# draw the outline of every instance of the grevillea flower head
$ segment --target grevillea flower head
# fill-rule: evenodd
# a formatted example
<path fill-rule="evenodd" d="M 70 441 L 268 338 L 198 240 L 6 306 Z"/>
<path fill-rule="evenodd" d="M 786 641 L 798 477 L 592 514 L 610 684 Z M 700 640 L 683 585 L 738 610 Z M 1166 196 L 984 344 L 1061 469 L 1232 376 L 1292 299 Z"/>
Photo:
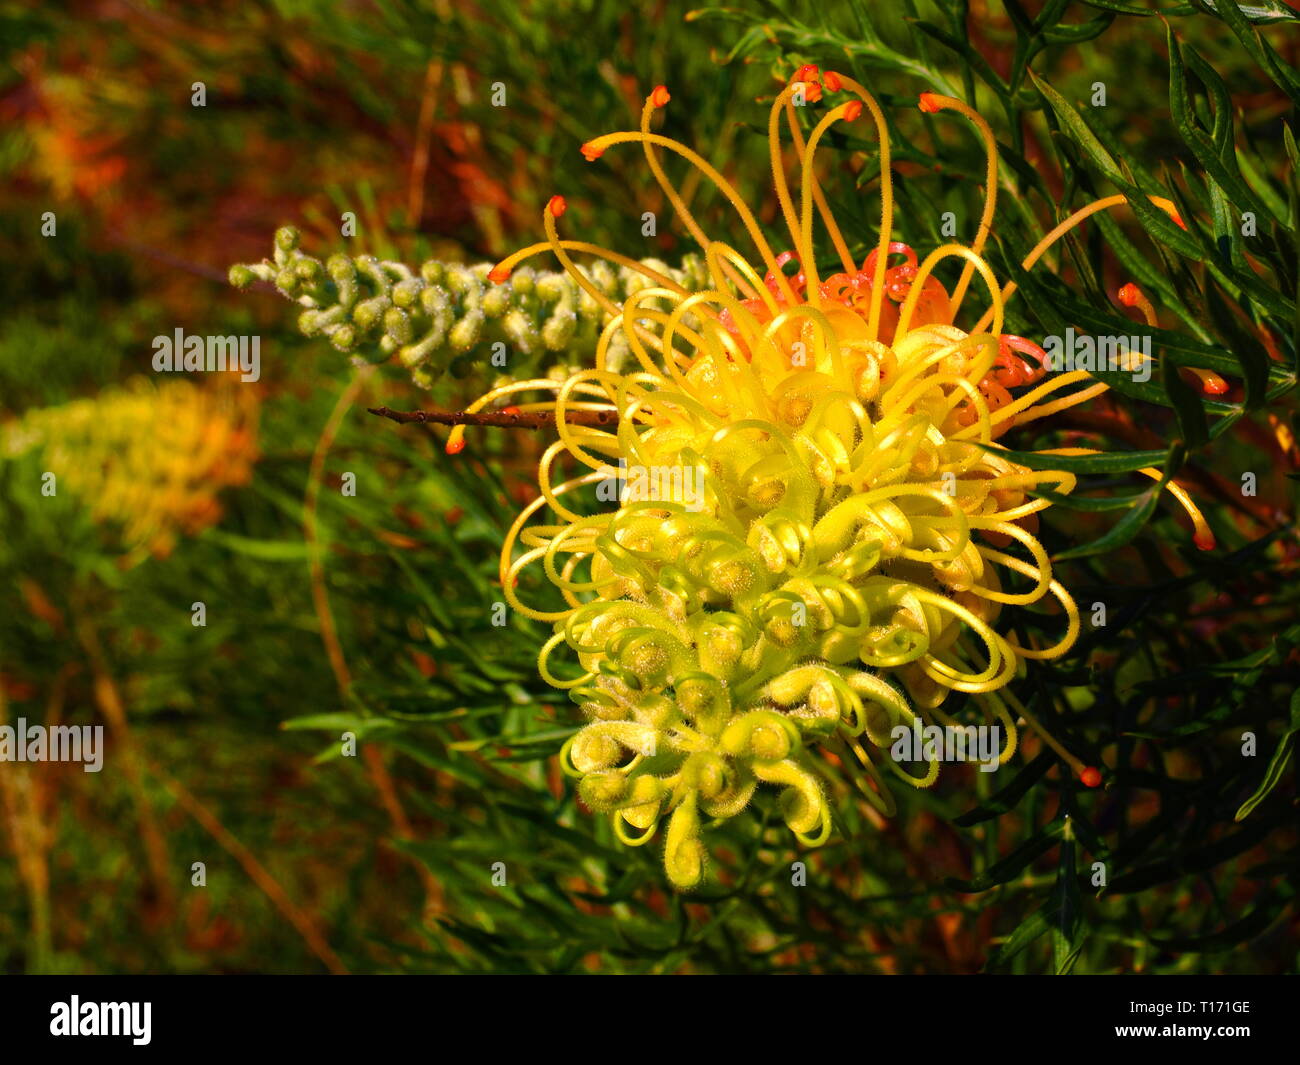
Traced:
<path fill-rule="evenodd" d="M 651 118 L 671 97 L 661 86 L 647 98 L 639 129 L 598 136 L 581 149 L 591 162 L 617 146 L 634 144 L 705 257 L 710 281 L 697 289 L 597 245 L 560 238 L 563 198 L 552 199 L 542 217 L 547 239 L 496 264 L 490 277 L 504 282 L 519 262 L 548 250 L 608 316 L 593 365 L 559 382 L 538 378 L 502 385 L 471 404 L 471 411 L 533 390 L 554 393 L 517 409 L 554 412 L 559 437 L 539 463 L 540 496 L 520 514 L 503 544 L 500 581 L 513 608 L 556 627 L 538 657 L 543 678 L 569 693 L 589 719 L 561 752 L 586 807 L 610 817 L 619 839 L 638 846 L 662 833 L 666 873 L 677 888 L 694 888 L 705 875 L 704 825 L 740 814 L 760 786 L 777 787 L 782 818 L 800 842 L 818 845 L 833 831 L 820 750 L 862 765 L 865 796 L 888 814 L 894 807 L 878 762 L 897 726 L 952 721 L 941 708 L 952 692 L 965 693 L 976 712 L 1002 727 L 1001 763 L 1015 752 L 1017 712 L 1033 720 L 1006 688 L 1024 660 L 1059 657 L 1078 637 L 1079 614 L 1033 530 L 1048 501 L 1032 491 L 1071 492 L 1074 474 L 1017 466 L 995 442 L 1006 430 L 1087 400 L 1107 388 L 1082 371 L 1051 375 L 1043 349 L 1003 330 L 1003 309 L 1015 286 L 1000 287 L 981 253 L 992 228 L 998 157 L 987 122 L 959 100 L 925 93 L 922 110 L 957 112 L 973 123 L 987 149 L 986 203 L 972 245 L 944 244 L 922 260 L 895 238 L 888 137 L 882 109 L 862 85 L 842 74 L 805 66 L 775 99 L 768 119 L 774 191 L 792 248 L 778 253 L 728 179 L 690 148 L 651 131 Z M 829 209 L 813 166 L 817 147 L 832 125 L 869 118 L 879 139 L 882 212 L 876 246 L 858 265 Z M 730 200 L 755 255 L 706 233 L 663 169 L 664 153 L 684 158 Z M 1024 647 L 996 627 L 1001 609 L 1045 601 L 1058 603 L 1062 633 L 1051 646 Z M 593 285 L 576 252 L 643 273 L 647 284 L 617 304 Z M 630 473 L 617 506 L 586 514 L 576 499 L 617 472 L 653 470 L 633 492 Z M 568 605 L 549 612 L 520 601 L 518 575 L 538 565 Z M 1024 262 L 1027 270 L 1071 225 L 1124 199 L 1116 196 L 1083 209 L 1049 233 Z M 927 787 L 940 772 L 935 758 L 912 771 L 885 755 L 888 770 L 912 786 Z M 841 267 L 823 277 L 813 249 L 813 226 L 820 218 Z M 796 94 L 831 105 L 805 138 L 795 108 Z M 983 287 L 985 309 L 973 326 L 959 326 L 974 280 Z M 952 292 L 934 274 L 950 257 L 963 262 Z M 797 201 L 788 181 L 784 124 L 799 174 Z M 1170 483 L 1204 537 L 1208 530 L 1184 491 Z M 457 427 L 447 450 L 462 448 L 464 428 Z M 614 357 L 618 337 L 631 362 Z"/>
<path fill-rule="evenodd" d="M 256 429 L 258 402 L 256 391 L 241 385 L 201 388 L 185 379 L 156 384 L 138 377 L 93 397 L 29 412 L 6 431 L 3 452 L 13 457 L 40 446 L 44 468 L 54 475 L 57 488 L 86 503 L 94 521 L 111 528 L 132 562 L 169 555 L 182 535 L 194 535 L 218 521 L 222 512 L 219 494 L 223 488 L 248 483 L 257 458 Z"/>

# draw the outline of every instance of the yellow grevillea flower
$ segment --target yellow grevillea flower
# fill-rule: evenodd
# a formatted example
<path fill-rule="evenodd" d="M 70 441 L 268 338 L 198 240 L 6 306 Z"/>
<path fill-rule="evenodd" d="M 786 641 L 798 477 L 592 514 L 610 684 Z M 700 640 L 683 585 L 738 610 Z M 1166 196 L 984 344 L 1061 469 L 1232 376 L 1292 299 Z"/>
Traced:
<path fill-rule="evenodd" d="M 593 366 L 558 382 L 534 378 L 493 389 L 470 410 L 534 390 L 555 393 L 518 411 L 554 411 L 559 437 L 539 463 L 540 496 L 519 515 L 502 546 L 501 579 L 506 598 L 521 613 L 556 625 L 538 660 L 543 678 L 572 695 L 590 720 L 565 746 L 561 759 L 588 808 L 610 815 L 618 837 L 631 846 L 650 841 L 665 816 L 664 861 L 671 883 L 688 890 L 705 875 L 704 823 L 738 814 L 761 784 L 775 786 L 785 823 L 804 844 L 823 843 L 833 828 L 815 747 L 854 753 L 874 785 L 863 790 L 886 813 L 893 802 L 864 745 L 887 750 L 898 725 L 952 723 L 940 708 L 951 692 L 967 693 L 988 722 L 1003 726 L 1002 762 L 1016 747 L 1015 711 L 1033 720 L 1005 690 L 1023 660 L 1061 656 L 1080 632 L 1079 613 L 1032 529 L 1048 501 L 1028 497 L 1034 488 L 1069 493 L 1073 474 L 1027 470 L 1000 456 L 994 441 L 1006 429 L 1087 400 L 1107 388 L 1082 371 L 1048 375 L 1041 348 L 1002 332 L 1004 304 L 1015 286 L 999 287 L 981 253 L 993 221 L 998 156 L 987 122 L 959 100 L 925 94 L 922 109 L 956 111 L 973 123 L 988 149 L 986 205 L 972 245 L 945 244 L 918 263 L 908 246 L 894 242 L 888 136 L 881 109 L 864 87 L 846 76 L 804 68 L 772 104 L 769 127 L 774 188 L 794 251 L 779 256 L 728 180 L 689 147 L 650 131 L 651 115 L 670 100 L 662 86 L 647 99 L 639 129 L 600 136 L 582 147 L 589 161 L 620 144 L 639 145 L 651 171 L 706 257 L 712 286 L 695 292 L 623 255 L 557 233 L 565 202 L 555 196 L 543 214 L 547 240 L 508 257 L 488 277 L 505 284 L 517 262 L 548 250 L 609 316 Z M 882 214 L 877 246 L 861 267 L 853 261 L 816 180 L 814 152 L 833 123 L 857 121 L 866 110 L 880 140 Z M 705 233 L 663 170 L 661 152 L 679 155 L 715 184 L 733 205 L 757 258 Z M 995 628 L 1002 606 L 1057 602 L 1063 631 L 1052 647 L 1024 647 Z M 570 258 L 576 251 L 640 271 L 649 283 L 619 305 L 611 301 Z M 548 613 L 519 601 L 517 575 L 535 564 L 562 593 L 568 608 Z M 622 462 L 628 484 L 615 508 L 584 514 L 574 497 L 607 480 Z M 843 268 L 823 280 L 813 251 L 813 226 L 820 217 Z M 828 92 L 845 95 L 804 138 L 797 120 L 796 99 L 829 101 Z M 1085 208 L 1051 231 L 1024 262 L 1028 269 L 1071 225 L 1124 199 L 1116 196 Z M 986 311 L 969 330 L 956 325 L 974 280 L 982 286 Z M 937 760 L 911 771 L 887 757 L 891 772 L 919 788 L 935 782 Z M 784 116 L 799 174 L 798 201 L 790 191 L 781 133 Z M 949 257 L 964 263 L 951 295 L 933 273 Z M 636 365 L 618 366 L 609 356 L 614 337 L 624 338 Z M 1205 538 L 1205 523 L 1181 489 L 1171 485 Z M 453 454 L 465 444 L 460 426 L 447 443 Z M 562 648 L 576 664 L 551 661 Z"/>
<path fill-rule="evenodd" d="M 133 561 L 150 554 L 160 558 L 170 553 L 180 535 L 193 535 L 219 520 L 221 509 L 218 493 L 225 487 L 250 481 L 256 456 L 256 392 L 241 385 L 203 389 L 186 380 L 168 380 L 157 387 L 146 378 L 133 378 L 122 387 L 108 389 L 94 397 L 31 411 L 6 434 L 6 452 L 18 453 L 40 445 L 45 469 L 54 474 L 57 493 L 67 492 L 86 503 L 95 521 L 114 527 Z"/>

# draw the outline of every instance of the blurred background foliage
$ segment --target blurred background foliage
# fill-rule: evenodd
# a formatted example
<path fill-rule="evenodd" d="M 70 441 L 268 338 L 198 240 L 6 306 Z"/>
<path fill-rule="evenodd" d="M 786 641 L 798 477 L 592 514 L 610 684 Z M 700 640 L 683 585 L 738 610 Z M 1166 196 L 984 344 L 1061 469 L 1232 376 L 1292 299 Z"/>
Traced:
<path fill-rule="evenodd" d="M 752 1 L 708 11 L 660 0 L 626 11 L 599 1 L 459 4 L 458 0 L 289 0 L 192 5 L 101 0 L 0 5 L 0 235 L 8 268 L 0 274 L 0 717 L 105 726 L 110 744 L 102 774 L 60 764 L 0 765 L 0 968 L 7 972 L 467 971 L 554 972 L 1296 972 L 1297 950 L 1294 736 L 1300 724 L 1295 516 L 1297 350 L 1297 14 L 1286 4 L 935 0 L 817 5 Z M 400 366 L 358 360 L 298 331 L 293 310 L 264 283 L 241 295 L 225 284 L 229 264 L 263 259 L 277 225 L 294 224 L 306 254 L 479 264 L 539 238 L 542 205 L 562 191 L 583 239 L 680 266 L 689 247 L 673 225 L 642 237 L 641 212 L 671 213 L 634 152 L 586 164 L 576 149 L 593 134 L 632 125 L 653 85 L 672 88 L 663 131 L 703 150 L 771 223 L 763 102 L 805 61 L 847 71 L 877 91 L 894 132 L 902 236 L 923 254 L 939 243 L 940 211 L 976 218 L 985 169 L 974 137 L 914 107 L 926 88 L 971 100 L 992 121 L 1005 166 L 992 263 L 1024 288 L 1008 327 L 1021 334 L 1135 331 L 1113 294 L 1137 280 L 1158 305 L 1162 375 L 1003 442 L 1026 449 L 1063 443 L 1160 453 L 1204 506 L 1220 546 L 1198 553 L 1181 515 L 1136 490 L 1129 465 L 1088 464 L 1077 510 L 1053 508 L 1042 535 L 1081 606 L 1104 601 L 1109 615 L 1066 659 L 1031 667 L 1015 691 L 1070 749 L 1106 773 L 1091 792 L 1034 739 L 996 776 L 952 766 L 933 791 L 901 795 L 898 817 L 883 822 L 845 786 L 836 795 L 841 832 L 820 852 L 796 853 L 767 800 L 725 827 L 712 883 L 688 898 L 666 892 L 654 850 L 631 851 L 577 804 L 554 761 L 578 714 L 535 676 L 541 629 L 518 618 L 492 626 L 497 544 L 531 487 L 538 439 L 478 429 L 460 458 L 443 455 L 441 430 L 376 420 L 364 408 L 462 405 L 483 382 L 473 368 L 418 390 Z M 154 335 L 261 335 L 262 379 L 255 385 L 131 380 L 149 373 Z M 827 139 L 828 195 L 858 256 L 876 239 L 876 145 L 836 132 Z M 1076 231 L 1051 270 L 1025 277 L 1014 266 L 1042 232 L 1093 197 L 1131 190 L 1174 198 L 1188 230 L 1141 204 Z M 707 187 L 687 187 L 693 210 L 715 231 L 732 233 L 728 204 Z M 81 488 L 43 497 L 40 477 L 60 461 L 79 471 Z M 1175 366 L 1215 369 L 1231 389 L 1207 398 Z M 793 860 L 809 863 L 807 887 L 790 886 Z M 358 757 L 339 757 L 342 733 L 358 735 Z M 1256 734 L 1258 755 L 1241 757 L 1243 732 Z"/>

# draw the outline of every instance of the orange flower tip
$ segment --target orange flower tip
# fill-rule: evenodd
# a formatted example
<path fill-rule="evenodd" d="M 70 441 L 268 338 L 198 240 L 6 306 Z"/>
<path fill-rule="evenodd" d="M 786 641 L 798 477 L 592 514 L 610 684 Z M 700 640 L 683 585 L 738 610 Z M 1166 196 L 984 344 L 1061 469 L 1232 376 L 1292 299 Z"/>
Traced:
<path fill-rule="evenodd" d="M 1222 395 L 1228 392 L 1230 387 L 1227 382 L 1216 374 L 1206 371 L 1202 379 L 1202 390 L 1204 394 L 1214 396 Z"/>
<path fill-rule="evenodd" d="M 549 199 L 546 210 L 555 218 L 560 218 L 565 212 L 567 208 L 567 202 L 563 196 L 557 195 Z"/>
<path fill-rule="evenodd" d="M 844 120 L 849 122 L 857 120 L 861 115 L 863 108 L 863 102 L 854 100 L 845 105 L 844 114 Z"/>
<path fill-rule="evenodd" d="M 823 77 L 823 82 L 826 88 L 834 93 L 842 90 L 843 84 L 838 74 L 833 71 L 827 70 Z"/>
<path fill-rule="evenodd" d="M 580 152 L 588 162 L 598 159 L 604 152 L 604 147 L 598 145 L 594 142 L 589 142 L 581 146 Z"/>
<path fill-rule="evenodd" d="M 663 108 L 671 99 L 671 95 L 665 85 L 657 85 L 650 95 L 649 101 L 654 108 Z"/>
<path fill-rule="evenodd" d="M 1101 784 L 1102 778 L 1101 772 L 1095 767 L 1086 767 L 1080 774 L 1080 780 L 1087 788 L 1096 788 Z"/>
<path fill-rule="evenodd" d="M 499 265 L 493 267 L 488 273 L 487 280 L 495 284 L 500 284 L 509 280 L 512 271 L 509 268 Z"/>
<path fill-rule="evenodd" d="M 456 455 L 464 451 L 466 440 L 462 437 L 458 439 L 456 438 L 449 439 L 444 450 L 449 455 Z"/>
<path fill-rule="evenodd" d="M 918 106 L 921 111 L 925 113 L 937 113 L 941 108 L 937 96 L 929 92 L 922 92 L 919 97 Z"/>
<path fill-rule="evenodd" d="M 1134 307 L 1142 297 L 1141 290 L 1134 283 L 1127 283 L 1118 290 L 1118 298 L 1122 305 L 1126 307 Z"/>
<path fill-rule="evenodd" d="M 1214 550 L 1217 545 L 1216 539 L 1212 533 L 1207 532 L 1203 534 L 1195 534 L 1193 541 L 1199 550 L 1206 551 Z"/>
<path fill-rule="evenodd" d="M 806 64 L 799 68 L 794 80 L 809 83 L 816 83 L 819 75 L 819 69 L 816 65 L 810 64 Z"/>
<path fill-rule="evenodd" d="M 522 413 L 519 407 L 511 405 L 502 408 L 501 413 L 508 415 L 518 415 Z"/>
<path fill-rule="evenodd" d="M 1179 214 L 1175 213 L 1171 213 L 1171 217 L 1177 226 L 1186 231 L 1188 228 L 1187 226 Z"/>

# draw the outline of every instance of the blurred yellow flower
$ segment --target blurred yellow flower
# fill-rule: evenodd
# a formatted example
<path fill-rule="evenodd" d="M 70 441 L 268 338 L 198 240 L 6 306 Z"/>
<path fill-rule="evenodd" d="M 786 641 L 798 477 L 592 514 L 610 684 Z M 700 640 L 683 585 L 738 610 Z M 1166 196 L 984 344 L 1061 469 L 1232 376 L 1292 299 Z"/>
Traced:
<path fill-rule="evenodd" d="M 121 387 L 107 389 L 94 397 L 29 412 L 7 432 L 9 453 L 41 446 L 44 468 L 55 477 L 56 491 L 66 490 L 88 506 L 95 521 L 113 527 L 133 562 L 147 554 L 166 557 L 180 536 L 193 535 L 216 522 L 222 513 L 219 495 L 223 488 L 248 483 L 256 457 L 256 424 L 258 405 L 256 391 L 240 384 L 200 387 L 186 380 L 170 379 L 157 386 L 147 378 L 133 378 Z"/>

